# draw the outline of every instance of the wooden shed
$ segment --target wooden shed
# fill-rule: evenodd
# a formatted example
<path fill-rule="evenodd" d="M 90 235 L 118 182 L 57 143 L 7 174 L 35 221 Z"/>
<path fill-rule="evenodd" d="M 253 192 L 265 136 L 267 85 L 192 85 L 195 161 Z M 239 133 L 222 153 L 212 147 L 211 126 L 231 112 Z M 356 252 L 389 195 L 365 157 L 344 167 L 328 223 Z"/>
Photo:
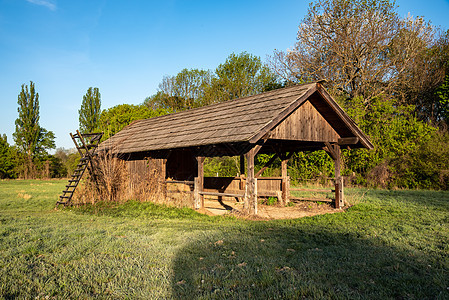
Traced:
<path fill-rule="evenodd" d="M 326 150 L 335 162 L 335 207 L 343 207 L 343 182 L 340 174 L 341 164 L 341 147 L 373 149 L 372 145 L 368 138 L 319 83 L 311 83 L 284 88 L 226 102 L 134 122 L 100 145 L 99 151 L 111 150 L 121 158 L 128 161 L 129 172 L 136 182 L 141 180 L 137 174 L 148 174 L 142 171 L 148 168 L 148 161 L 159 169 L 160 182 L 165 183 L 168 178 L 176 182 L 184 182 L 193 184 L 195 209 L 204 206 L 204 195 L 243 197 L 244 209 L 250 214 L 257 214 L 257 195 L 277 195 L 285 201 L 289 193 L 288 189 L 287 162 L 293 152 L 305 151 Z M 217 157 L 220 156 L 240 156 L 242 174 L 247 176 L 220 178 L 204 178 L 203 165 L 205 157 Z M 262 172 L 254 173 L 254 158 L 259 153 L 274 154 L 282 160 L 282 176 L 278 178 L 270 178 L 260 177 Z"/>

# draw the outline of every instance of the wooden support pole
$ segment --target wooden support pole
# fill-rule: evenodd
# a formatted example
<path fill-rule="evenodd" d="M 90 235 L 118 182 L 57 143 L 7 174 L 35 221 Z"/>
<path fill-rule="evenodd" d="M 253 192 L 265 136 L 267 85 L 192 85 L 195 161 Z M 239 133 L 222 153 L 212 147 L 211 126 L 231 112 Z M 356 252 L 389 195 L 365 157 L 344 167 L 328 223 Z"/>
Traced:
<path fill-rule="evenodd" d="M 334 163 L 335 161 L 335 206 L 336 208 L 340 208 L 344 206 L 343 189 L 343 180 L 341 174 L 341 150 L 339 145 L 333 145 L 333 152 L 335 156 Z"/>
<path fill-rule="evenodd" d="M 283 159 L 281 163 L 281 170 L 282 182 L 281 186 L 282 196 L 281 203 L 282 205 L 286 205 L 288 202 L 289 191 L 288 190 L 288 185 L 287 180 L 288 182 L 287 167 L 288 159 Z"/>
<path fill-rule="evenodd" d="M 257 180 L 254 175 L 254 159 L 257 149 L 254 148 L 249 151 L 245 155 L 247 162 L 247 173 L 246 188 L 244 204 L 244 209 L 248 214 L 253 215 L 257 215 Z"/>
<path fill-rule="evenodd" d="M 167 178 L 166 169 L 167 159 L 161 159 L 161 173 L 160 177 L 161 181 L 161 186 L 164 199 L 168 198 L 167 197 L 167 191 L 166 176 Z"/>
<path fill-rule="evenodd" d="M 198 173 L 197 180 L 196 184 L 198 192 L 203 192 L 204 186 L 204 162 L 205 158 L 201 156 L 197 156 L 199 157 L 196 157 L 198 169 Z M 200 208 L 204 208 L 204 196 L 201 194 L 199 194 L 199 202 Z"/>
<path fill-rule="evenodd" d="M 244 155 L 240 155 L 240 175 L 245 175 L 245 157 Z"/>
<path fill-rule="evenodd" d="M 341 175 L 341 169 L 342 165 L 341 158 L 341 150 L 340 145 L 336 144 L 331 144 L 327 142 L 325 143 L 326 147 L 324 149 L 332 158 L 334 160 L 335 168 L 335 203 L 334 203 L 336 208 L 340 208 L 344 206 L 343 182 L 343 179 Z"/>
<path fill-rule="evenodd" d="M 194 209 L 199 210 L 201 206 L 201 196 L 199 192 L 199 186 L 200 184 L 199 179 L 200 178 L 196 177 L 194 179 Z"/>

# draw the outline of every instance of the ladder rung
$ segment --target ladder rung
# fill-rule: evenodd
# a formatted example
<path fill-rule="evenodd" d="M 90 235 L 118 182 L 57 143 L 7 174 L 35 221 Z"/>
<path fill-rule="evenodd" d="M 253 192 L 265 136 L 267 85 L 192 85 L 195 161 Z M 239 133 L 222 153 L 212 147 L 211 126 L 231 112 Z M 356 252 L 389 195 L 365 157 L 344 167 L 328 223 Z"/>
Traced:
<path fill-rule="evenodd" d="M 75 169 L 74 172 L 78 172 L 86 170 L 84 168 L 82 169 Z"/>
<path fill-rule="evenodd" d="M 92 136 L 96 136 L 104 134 L 102 133 L 84 133 L 81 135 L 86 136 L 90 136 L 88 137 Z"/>
<path fill-rule="evenodd" d="M 75 188 L 78 186 L 76 185 L 66 185 L 66 188 L 72 188 L 70 187 Z"/>
<path fill-rule="evenodd" d="M 92 138 L 90 142 L 92 143 L 96 141 L 99 141 L 101 139 L 102 135 L 103 134 L 99 135 L 98 135 Z"/>
<path fill-rule="evenodd" d="M 73 193 L 75 191 L 72 191 L 64 190 L 63 193 Z"/>
<path fill-rule="evenodd" d="M 78 180 L 68 180 L 68 182 L 79 182 L 81 180 L 76 179 Z"/>
<path fill-rule="evenodd" d="M 59 195 L 60 199 L 66 198 L 70 198 L 72 196 L 60 196 Z"/>
<path fill-rule="evenodd" d="M 79 150 L 85 149 L 87 149 L 85 148 L 90 149 L 98 146 L 94 144 L 90 144 L 86 145 L 86 147 L 82 146 L 75 147 Z"/>

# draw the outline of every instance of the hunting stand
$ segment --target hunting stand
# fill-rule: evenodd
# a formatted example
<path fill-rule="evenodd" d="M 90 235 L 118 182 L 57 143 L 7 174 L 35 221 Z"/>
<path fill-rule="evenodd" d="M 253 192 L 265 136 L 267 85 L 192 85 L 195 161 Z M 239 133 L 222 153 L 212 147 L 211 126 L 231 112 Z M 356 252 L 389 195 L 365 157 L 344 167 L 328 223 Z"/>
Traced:
<path fill-rule="evenodd" d="M 66 188 L 59 197 L 59 201 L 57 201 L 56 206 L 60 204 L 66 206 L 70 204 L 73 195 L 86 169 L 87 168 L 94 181 L 96 177 L 95 168 L 95 162 L 93 158 L 96 150 L 103 135 L 103 133 L 81 133 L 77 130 L 75 134 L 69 133 L 77 149 L 81 156 L 80 160 L 68 181 L 68 185 L 66 185 Z"/>

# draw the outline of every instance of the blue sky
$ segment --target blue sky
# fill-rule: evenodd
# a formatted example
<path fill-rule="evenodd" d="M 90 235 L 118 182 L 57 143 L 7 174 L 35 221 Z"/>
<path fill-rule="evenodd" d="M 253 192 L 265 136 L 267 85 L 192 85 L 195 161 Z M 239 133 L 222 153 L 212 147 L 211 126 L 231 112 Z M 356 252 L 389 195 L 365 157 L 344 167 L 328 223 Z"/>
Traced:
<path fill-rule="evenodd" d="M 276 49 L 286 49 L 294 45 L 298 26 L 307 11 L 309 1 L 215 1 L 87 0 L 0 0 L 0 130 L 0 134 L 7 133 L 9 143 L 13 144 L 14 123 L 17 116 L 17 97 L 23 84 L 33 81 L 40 96 L 40 125 L 55 133 L 57 147 L 73 148 L 69 133 L 78 129 L 78 112 L 83 96 L 91 85 L 100 89 L 103 109 L 122 103 L 138 104 L 157 91 L 157 87 L 164 75 L 174 75 L 184 68 L 215 69 L 229 54 L 245 51 L 264 59 Z M 449 29 L 449 0 L 402 0 L 397 2 L 399 15 L 405 16 L 409 13 L 414 16 L 421 16 L 444 29 Z"/>

